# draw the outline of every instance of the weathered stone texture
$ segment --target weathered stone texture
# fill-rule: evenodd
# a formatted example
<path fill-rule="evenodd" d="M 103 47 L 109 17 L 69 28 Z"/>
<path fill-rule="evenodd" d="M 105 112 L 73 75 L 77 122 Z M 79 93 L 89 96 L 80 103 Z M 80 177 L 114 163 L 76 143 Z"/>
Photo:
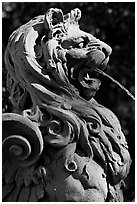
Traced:
<path fill-rule="evenodd" d="M 111 51 L 111 47 L 96 38 L 90 34 L 80 30 L 78 22 L 81 17 L 81 13 L 79 9 L 72 10 L 69 14 L 63 15 L 62 11 L 58 9 L 51 9 L 43 16 L 38 16 L 16 30 L 10 37 L 5 56 L 5 61 L 8 72 L 7 82 L 7 86 L 10 92 L 10 96 L 15 112 L 3 114 L 3 201 L 15 202 L 22 201 L 54 201 L 52 202 L 61 201 L 99 202 L 123 201 L 122 190 L 124 184 L 124 180 L 128 173 L 131 161 L 127 144 L 117 117 L 109 110 L 96 102 L 93 97 L 101 85 L 101 81 L 98 78 L 98 69 L 103 70 L 107 65 Z"/>

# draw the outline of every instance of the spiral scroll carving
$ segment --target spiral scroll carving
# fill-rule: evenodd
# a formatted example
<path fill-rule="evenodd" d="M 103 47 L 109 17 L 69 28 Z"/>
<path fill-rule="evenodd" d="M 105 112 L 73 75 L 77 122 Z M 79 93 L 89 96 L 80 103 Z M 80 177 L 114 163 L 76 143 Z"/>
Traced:
<path fill-rule="evenodd" d="M 32 165 L 33 163 L 37 161 L 43 149 L 43 140 L 40 132 L 37 126 L 36 126 L 29 120 L 20 115 L 14 114 L 4 114 L 3 117 L 3 155 L 4 159 L 8 159 L 11 162 L 18 164 L 18 165 L 23 167 Z"/>
<path fill-rule="evenodd" d="M 87 127 L 89 131 L 89 134 L 91 135 L 94 134 L 92 135 L 97 134 L 101 131 L 102 126 L 102 122 L 97 119 L 94 117 L 93 117 L 89 119 L 87 123 Z"/>

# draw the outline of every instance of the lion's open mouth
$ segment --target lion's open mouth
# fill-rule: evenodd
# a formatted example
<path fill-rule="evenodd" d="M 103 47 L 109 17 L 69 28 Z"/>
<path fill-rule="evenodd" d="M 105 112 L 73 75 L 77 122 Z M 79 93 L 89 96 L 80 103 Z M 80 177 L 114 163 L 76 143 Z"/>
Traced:
<path fill-rule="evenodd" d="M 85 73 L 81 76 L 79 76 L 79 81 L 85 90 L 84 90 L 85 92 L 84 97 L 85 95 L 87 100 L 89 100 L 92 96 L 96 95 L 95 94 L 98 90 L 101 84 L 100 75 L 108 78 L 114 83 L 120 87 L 124 92 L 134 100 L 135 100 L 135 98 L 125 87 L 112 77 L 100 69 L 98 68 L 96 68 L 92 71 L 85 71 Z"/>
<path fill-rule="evenodd" d="M 101 66 L 97 66 L 93 63 L 91 67 L 90 68 L 88 67 L 82 68 L 78 71 L 75 74 L 75 70 L 72 66 L 71 81 L 72 82 L 73 80 L 73 85 L 74 83 L 75 87 L 79 89 L 80 93 L 80 95 L 86 99 L 86 100 L 90 100 L 95 94 L 98 91 L 101 84 L 101 80 L 102 76 L 109 78 L 112 82 L 119 86 L 122 90 L 134 100 L 135 100 L 135 98 L 125 87 L 112 77 L 103 71 L 106 67 L 108 60 L 109 59 L 104 59 L 100 65 Z"/>
<path fill-rule="evenodd" d="M 101 84 L 100 75 L 96 70 L 96 68 L 98 68 L 102 70 L 104 70 L 107 64 L 109 57 L 106 57 L 104 53 L 96 48 L 95 48 L 88 50 L 83 50 L 83 53 L 79 53 L 79 50 L 75 48 L 71 49 L 70 49 L 66 56 L 67 58 L 67 65 L 69 74 L 68 74 L 71 85 L 72 84 L 77 88 L 81 96 L 87 100 L 90 100 L 95 94 L 98 91 Z"/>

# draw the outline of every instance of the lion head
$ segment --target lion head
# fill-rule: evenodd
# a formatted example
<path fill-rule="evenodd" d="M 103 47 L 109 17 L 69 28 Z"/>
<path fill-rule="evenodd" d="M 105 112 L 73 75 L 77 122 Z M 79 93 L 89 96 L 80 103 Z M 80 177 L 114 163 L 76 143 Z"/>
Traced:
<path fill-rule="evenodd" d="M 13 104 L 17 107 L 23 109 L 23 102 L 26 103 L 26 94 L 29 93 L 33 102 L 40 97 L 34 96 L 37 91 L 40 95 L 46 95 L 45 99 L 48 104 L 52 101 L 56 101 L 57 103 L 65 97 L 81 97 L 86 100 L 90 100 L 99 88 L 101 83 L 99 79 L 96 78 L 95 73 L 96 68 L 103 69 L 105 68 L 109 59 L 109 55 L 111 54 L 111 47 L 96 38 L 92 35 L 81 30 L 80 30 L 78 22 L 81 17 L 81 13 L 79 9 L 75 9 L 66 15 L 64 15 L 60 9 L 50 9 L 45 16 L 40 16 L 33 19 L 13 33 L 10 39 L 6 54 L 6 63 L 9 73 L 8 85 L 10 89 L 12 83 L 14 83 L 14 89 L 20 89 L 20 94 L 18 90 L 18 97 L 13 93 L 17 91 L 13 91 L 11 96 Z M 24 100 L 22 99 L 24 94 Z M 14 82 L 12 82 L 11 77 Z"/>
<path fill-rule="evenodd" d="M 89 100 L 91 99 L 99 88 L 100 84 L 100 80 L 94 77 L 94 71 L 98 66 L 101 70 L 105 68 L 109 59 L 109 55 L 111 54 L 111 47 L 101 41 L 97 39 L 92 35 L 81 30 L 78 23 L 81 17 L 81 13 L 79 9 L 74 9 L 68 15 L 63 15 L 62 11 L 58 9 L 52 9 L 47 12 L 45 17 L 44 26 L 48 34 L 41 39 L 41 44 L 43 56 L 43 60 L 46 64 L 48 70 L 56 69 L 59 74 L 56 79 L 58 81 L 63 81 L 69 87 L 68 91 L 77 89 L 79 95 L 83 97 L 84 99 Z M 39 51 L 37 54 L 39 55 Z"/>

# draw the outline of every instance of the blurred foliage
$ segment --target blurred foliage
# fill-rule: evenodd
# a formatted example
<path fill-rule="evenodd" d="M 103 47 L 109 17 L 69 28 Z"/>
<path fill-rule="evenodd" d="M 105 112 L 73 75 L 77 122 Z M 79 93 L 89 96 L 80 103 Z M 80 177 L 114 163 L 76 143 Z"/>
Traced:
<path fill-rule="evenodd" d="M 82 11 L 82 17 L 80 21 L 80 27 L 85 31 L 91 33 L 101 40 L 105 42 L 111 46 L 113 51 L 106 72 L 112 76 L 116 79 L 123 85 L 134 95 L 135 83 L 135 72 L 134 68 L 135 60 L 135 2 L 109 2 L 111 3 L 103 2 L 45 2 L 35 2 L 6 2 L 2 4 L 3 14 L 3 27 L 2 31 L 3 37 L 2 41 L 3 43 L 3 54 L 7 44 L 9 35 L 17 28 L 21 25 L 25 23 L 35 16 L 45 14 L 46 10 L 52 7 L 62 9 L 64 13 L 70 12 L 71 9 L 78 8 Z M 102 77 L 102 85 L 95 97 L 99 103 L 109 108 L 117 115 L 120 120 L 122 127 L 122 129 L 126 137 L 127 141 L 129 145 L 129 149 L 133 162 L 132 161 L 131 172 L 127 180 L 127 187 L 125 191 L 125 201 L 131 201 L 134 196 L 134 182 L 135 180 L 134 175 L 135 141 L 135 136 L 134 138 L 135 130 L 134 118 L 135 116 L 134 103 L 130 97 L 112 82 L 108 79 Z M 3 59 L 3 112 L 11 112 L 12 106 L 9 99 L 9 95 L 6 89 L 6 71 Z M 2 58 L 4 59 L 4 53 Z"/>

